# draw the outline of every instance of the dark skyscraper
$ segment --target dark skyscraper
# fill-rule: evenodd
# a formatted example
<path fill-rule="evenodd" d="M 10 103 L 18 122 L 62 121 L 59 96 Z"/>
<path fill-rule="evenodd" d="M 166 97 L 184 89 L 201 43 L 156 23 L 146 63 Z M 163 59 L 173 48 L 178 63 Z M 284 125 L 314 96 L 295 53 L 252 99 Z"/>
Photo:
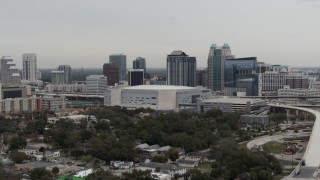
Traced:
<path fill-rule="evenodd" d="M 116 83 L 119 83 L 119 69 L 117 64 L 107 63 L 106 62 L 103 66 L 103 75 L 107 77 L 108 85 L 109 86 L 115 86 Z"/>
<path fill-rule="evenodd" d="M 128 84 L 131 86 L 143 85 L 144 83 L 144 70 L 142 69 L 133 69 L 128 71 Z"/>
<path fill-rule="evenodd" d="M 204 70 L 199 70 L 195 71 L 197 72 L 196 79 L 197 77 L 197 86 L 200 86 L 207 87 L 208 78 L 208 74 L 206 69 Z"/>
<path fill-rule="evenodd" d="M 126 55 L 120 54 L 114 54 L 109 56 L 109 63 L 116 64 L 118 65 L 119 71 L 119 81 L 123 81 L 127 79 L 126 76 L 127 70 L 126 59 Z"/>
<path fill-rule="evenodd" d="M 173 51 L 172 53 L 167 56 L 167 85 L 173 85 L 188 86 L 195 87 L 196 85 L 196 58 L 194 57 L 190 57 L 185 53 L 181 51 Z"/>
<path fill-rule="evenodd" d="M 145 59 L 141 57 L 137 57 L 133 62 L 133 69 L 143 69 L 144 71 L 145 74 L 146 72 L 146 63 Z"/>

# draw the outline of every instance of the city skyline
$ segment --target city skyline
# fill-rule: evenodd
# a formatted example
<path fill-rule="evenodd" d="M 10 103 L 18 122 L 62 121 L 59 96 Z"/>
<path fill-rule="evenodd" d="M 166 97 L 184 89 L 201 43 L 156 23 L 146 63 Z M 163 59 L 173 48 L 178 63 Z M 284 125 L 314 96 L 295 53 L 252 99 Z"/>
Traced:
<path fill-rule="evenodd" d="M 261 61 L 276 64 L 287 64 L 293 66 L 318 66 L 317 62 L 320 56 L 317 48 L 320 44 L 319 26 L 314 18 L 319 16 L 320 0 L 285 0 L 280 2 L 274 0 L 258 2 L 253 0 L 237 1 L 233 0 L 227 1 L 216 0 L 212 1 L 206 0 L 200 2 L 184 0 L 168 1 L 150 1 L 144 0 L 132 1 L 95 1 L 73 0 L 66 2 L 60 1 L 36 0 L 26 1 L 18 0 L 16 1 L 4 1 L 1 5 L 0 20 L 5 28 L 0 29 L 0 38 L 2 42 L 0 46 L 0 56 L 12 56 L 18 67 L 22 68 L 21 55 L 27 52 L 37 53 L 38 67 L 55 67 L 60 64 L 69 64 L 75 68 L 85 67 L 92 68 L 100 67 L 108 61 L 108 56 L 115 53 L 122 53 L 127 55 L 128 66 L 137 56 L 145 57 L 149 68 L 165 67 L 167 53 L 176 50 L 184 50 L 197 58 L 198 67 L 206 67 L 207 55 L 207 49 L 213 43 L 218 44 L 229 43 L 233 50 L 233 54 L 237 57 L 257 56 Z M 182 3 L 185 8 L 180 8 Z"/>

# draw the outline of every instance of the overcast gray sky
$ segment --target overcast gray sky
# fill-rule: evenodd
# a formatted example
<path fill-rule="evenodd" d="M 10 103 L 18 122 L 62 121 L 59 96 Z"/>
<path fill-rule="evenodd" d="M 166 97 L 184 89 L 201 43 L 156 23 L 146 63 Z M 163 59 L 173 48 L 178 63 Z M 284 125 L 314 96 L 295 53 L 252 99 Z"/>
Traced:
<path fill-rule="evenodd" d="M 38 67 L 56 67 L 60 64 L 70 64 L 73 68 L 84 67 L 101 67 L 103 63 L 108 62 L 108 56 L 113 53 L 126 53 L 128 67 L 132 67 L 132 60 L 138 56 L 146 57 L 148 67 L 165 67 L 166 57 L 172 50 L 182 50 L 191 56 L 196 56 L 198 67 L 206 67 L 209 46 L 213 43 L 220 45 L 226 42 L 230 45 L 233 53 L 236 57 L 257 56 L 260 61 L 295 66 L 320 66 L 319 60 L 320 54 L 320 1 L 316 0 L 0 0 L 0 56 L 11 55 L 20 68 L 22 53 L 36 52 L 38 56 Z"/>

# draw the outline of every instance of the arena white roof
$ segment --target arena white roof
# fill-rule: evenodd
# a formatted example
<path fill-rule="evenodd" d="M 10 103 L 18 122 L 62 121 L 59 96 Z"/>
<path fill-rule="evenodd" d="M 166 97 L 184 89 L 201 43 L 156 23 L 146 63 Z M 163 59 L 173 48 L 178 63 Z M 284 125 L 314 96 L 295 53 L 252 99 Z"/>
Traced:
<path fill-rule="evenodd" d="M 135 90 L 194 90 L 198 88 L 194 87 L 180 86 L 163 85 L 139 85 L 141 86 L 136 86 L 126 87 L 122 89 Z"/>

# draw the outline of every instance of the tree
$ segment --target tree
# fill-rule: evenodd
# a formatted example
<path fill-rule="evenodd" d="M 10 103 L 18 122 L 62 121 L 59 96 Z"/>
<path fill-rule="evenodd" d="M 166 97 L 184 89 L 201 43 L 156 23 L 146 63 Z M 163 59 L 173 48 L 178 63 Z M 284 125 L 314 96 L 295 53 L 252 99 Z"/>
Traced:
<path fill-rule="evenodd" d="M 206 111 L 204 115 L 205 118 L 215 118 L 221 116 L 223 115 L 221 114 L 223 114 L 221 110 L 217 109 L 212 109 L 207 111 Z"/>
<path fill-rule="evenodd" d="M 40 147 L 39 150 L 39 152 L 42 152 L 43 156 L 44 157 L 45 157 L 45 153 L 46 151 L 45 147 Z"/>
<path fill-rule="evenodd" d="M 271 113 L 270 119 L 275 123 L 278 125 L 280 123 L 281 123 L 287 119 L 287 118 L 286 114 L 282 113 L 273 113 L 272 115 Z"/>
<path fill-rule="evenodd" d="M 10 158 L 11 160 L 16 163 L 22 163 L 23 161 L 28 159 L 28 157 L 25 153 L 14 151 L 12 153 L 11 151 Z"/>
<path fill-rule="evenodd" d="M 52 170 L 52 174 L 54 174 L 55 178 L 59 172 L 59 168 L 57 167 L 53 167 Z"/>
<path fill-rule="evenodd" d="M 70 154 L 71 152 L 71 156 L 74 156 L 76 159 L 77 161 L 78 157 L 80 157 L 83 153 L 83 151 L 79 149 L 75 149 L 71 150 Z"/>
<path fill-rule="evenodd" d="M 86 180 L 107 180 L 105 179 L 110 180 L 120 180 L 120 178 L 116 176 L 112 175 L 113 174 L 109 171 L 105 171 L 101 169 L 99 169 L 99 170 L 93 173 L 89 174 L 86 178 Z"/>
<path fill-rule="evenodd" d="M 13 137 L 10 142 L 9 144 L 10 148 L 10 150 L 24 149 L 22 148 L 26 147 L 27 143 L 26 139 L 22 137 L 18 136 L 14 137 Z"/>
<path fill-rule="evenodd" d="M 216 146 L 212 147 L 210 153 L 211 151 L 212 158 L 217 160 L 217 161 L 221 162 L 229 155 L 233 152 L 237 150 L 238 149 L 238 145 L 236 141 L 234 139 L 230 138 L 224 138 L 226 139 L 221 139 Z"/>
<path fill-rule="evenodd" d="M 150 173 L 152 171 L 146 170 L 148 171 L 138 171 L 134 169 L 132 172 L 133 173 L 123 173 L 122 178 L 124 180 L 153 180 L 153 179 Z"/>
<path fill-rule="evenodd" d="M 48 171 L 44 168 L 35 168 L 31 171 L 31 175 L 30 176 L 32 180 L 47 180 L 51 178 L 50 176 L 50 172 Z"/>
<path fill-rule="evenodd" d="M 177 158 L 178 160 L 179 156 L 179 151 L 175 148 L 170 148 L 168 152 L 167 151 L 167 155 L 171 161 L 176 161 Z"/>
<path fill-rule="evenodd" d="M 162 163 L 166 163 L 168 161 L 168 157 L 166 156 L 161 155 L 157 155 L 153 157 L 152 161 L 155 162 Z"/>

